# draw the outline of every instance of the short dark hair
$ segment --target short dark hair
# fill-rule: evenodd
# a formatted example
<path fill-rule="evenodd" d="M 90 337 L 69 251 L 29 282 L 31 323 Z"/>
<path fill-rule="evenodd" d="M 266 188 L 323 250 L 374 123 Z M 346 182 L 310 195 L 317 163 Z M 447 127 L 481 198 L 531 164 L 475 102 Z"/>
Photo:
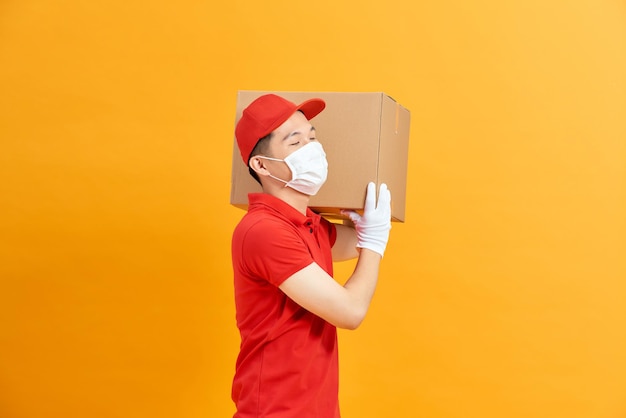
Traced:
<path fill-rule="evenodd" d="M 269 143 L 272 136 L 272 132 L 258 141 L 252 151 L 248 159 L 248 167 L 250 175 L 260 184 L 261 184 L 260 178 L 259 178 L 257 173 L 249 166 L 249 162 L 251 158 L 257 155 L 267 155 L 269 148 Z"/>

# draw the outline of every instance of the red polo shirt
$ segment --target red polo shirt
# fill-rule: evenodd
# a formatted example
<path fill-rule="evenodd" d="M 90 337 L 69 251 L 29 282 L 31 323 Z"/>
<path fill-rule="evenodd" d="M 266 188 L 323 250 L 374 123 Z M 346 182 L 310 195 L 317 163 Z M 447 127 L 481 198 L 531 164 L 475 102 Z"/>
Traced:
<path fill-rule="evenodd" d="M 305 216 L 283 201 L 269 194 L 249 194 L 249 209 L 234 231 L 232 242 L 232 254 L 237 324 L 241 335 L 241 343 L 231 395 L 237 407 L 235 418 L 314 418 L 339 418 L 338 395 L 338 357 L 336 328 L 324 320 L 304 309 L 287 297 L 278 287 L 285 280 L 314 261 L 332 276 L 332 261 L 331 248 L 337 238 L 334 225 L 308 209 Z"/>

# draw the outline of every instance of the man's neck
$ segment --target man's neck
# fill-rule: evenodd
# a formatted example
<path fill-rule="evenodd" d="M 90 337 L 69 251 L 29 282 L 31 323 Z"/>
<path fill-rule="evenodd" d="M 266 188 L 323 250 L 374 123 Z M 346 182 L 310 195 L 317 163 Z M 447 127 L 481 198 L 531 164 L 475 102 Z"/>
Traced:
<path fill-rule="evenodd" d="M 288 204 L 293 207 L 301 213 L 306 216 L 308 204 L 309 206 L 310 196 L 306 195 L 288 187 L 264 187 L 262 192 L 272 195 L 277 198 L 282 200 Z"/>

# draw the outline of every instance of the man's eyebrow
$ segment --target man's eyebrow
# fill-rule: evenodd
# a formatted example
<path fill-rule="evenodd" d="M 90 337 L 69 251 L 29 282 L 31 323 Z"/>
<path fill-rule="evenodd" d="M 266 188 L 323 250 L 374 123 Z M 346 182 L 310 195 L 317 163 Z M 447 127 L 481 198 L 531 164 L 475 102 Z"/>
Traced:
<path fill-rule="evenodd" d="M 295 135 L 301 134 L 301 132 L 300 130 L 296 130 L 294 131 L 289 133 L 281 140 L 284 141 Z M 312 125 L 309 131 L 310 132 L 315 132 L 315 127 L 313 126 Z"/>

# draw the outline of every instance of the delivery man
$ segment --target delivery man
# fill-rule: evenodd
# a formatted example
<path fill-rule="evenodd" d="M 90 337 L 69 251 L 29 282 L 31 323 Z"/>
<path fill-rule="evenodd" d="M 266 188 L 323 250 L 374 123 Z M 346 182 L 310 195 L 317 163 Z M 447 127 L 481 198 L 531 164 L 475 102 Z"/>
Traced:
<path fill-rule="evenodd" d="M 258 98 L 244 110 L 235 130 L 239 150 L 252 175 L 262 186 L 262 193 L 249 194 L 249 209 L 234 231 L 232 239 L 232 255 L 237 325 L 242 338 L 232 388 L 232 398 L 236 405 L 235 418 L 336 418 L 340 416 L 338 402 L 338 357 L 336 328 L 356 329 L 364 318 L 376 287 L 380 262 L 386 247 L 391 226 L 390 193 L 385 184 L 380 186 L 377 202 L 374 182 L 368 185 L 363 216 L 351 211 L 342 212 L 352 220 L 354 227 L 332 223 L 308 209 L 310 197 L 318 191 L 326 179 L 328 166 L 323 148 L 310 121 L 325 108 L 325 101 L 314 98 L 297 105 L 277 95 L 269 94 Z M 354 271 L 343 287 L 333 279 L 333 262 L 355 258 L 359 257 Z"/>

